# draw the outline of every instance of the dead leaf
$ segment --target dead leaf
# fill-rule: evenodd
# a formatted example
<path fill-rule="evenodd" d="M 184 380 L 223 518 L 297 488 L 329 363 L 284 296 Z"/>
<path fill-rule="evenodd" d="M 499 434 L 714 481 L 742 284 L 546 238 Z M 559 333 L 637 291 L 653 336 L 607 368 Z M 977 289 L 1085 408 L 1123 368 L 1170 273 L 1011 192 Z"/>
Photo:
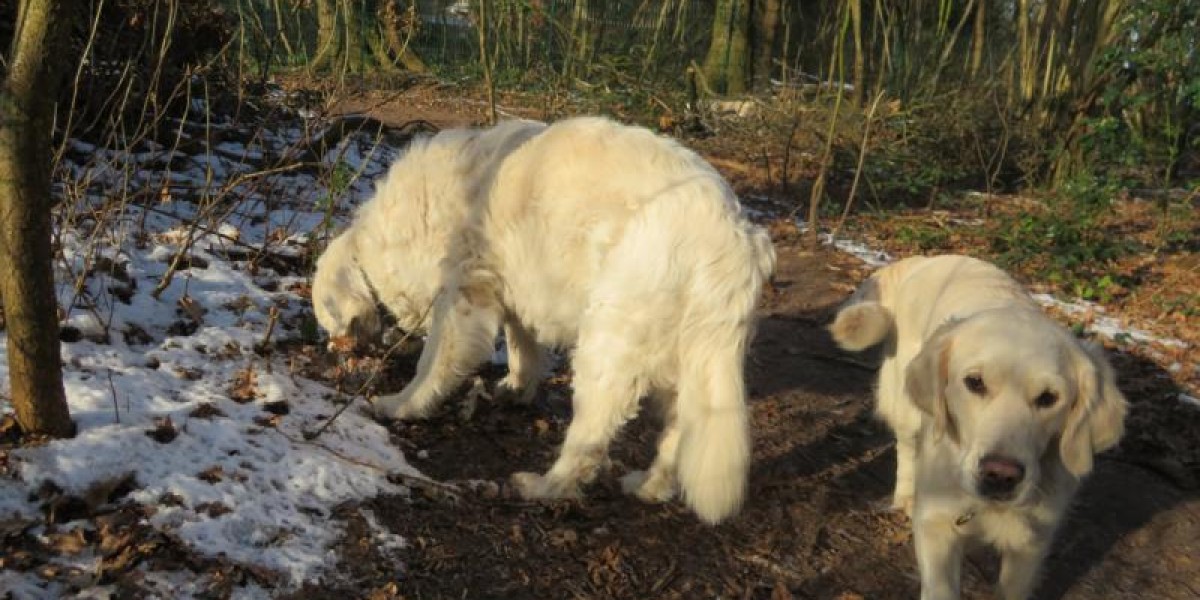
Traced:
<path fill-rule="evenodd" d="M 330 348 L 337 352 L 344 353 L 352 351 L 356 345 L 356 340 L 352 336 L 346 335 L 340 336 L 332 337 L 329 344 Z"/>
<path fill-rule="evenodd" d="M 188 416 L 192 418 L 203 419 L 211 419 L 214 417 L 226 417 L 227 415 L 220 409 L 213 404 L 205 402 L 198 405 Z"/>
<path fill-rule="evenodd" d="M 287 415 L 290 411 L 290 404 L 285 400 L 278 400 L 280 401 L 267 402 L 262 405 L 263 410 L 274 415 Z"/>
<path fill-rule="evenodd" d="M 201 369 L 193 367 L 176 367 L 174 371 L 177 376 L 188 381 L 195 381 L 200 379 L 204 373 Z"/>
<path fill-rule="evenodd" d="M 276 428 L 282 419 L 282 415 L 261 415 L 254 418 L 253 422 L 257 425 L 264 428 Z"/>
<path fill-rule="evenodd" d="M 184 295 L 179 299 L 178 304 L 179 308 L 195 323 L 202 323 L 206 309 L 189 295 Z"/>
<path fill-rule="evenodd" d="M 169 416 L 156 418 L 154 428 L 146 431 L 146 435 L 160 443 L 168 443 L 174 440 L 178 435 L 178 430 Z"/>
<path fill-rule="evenodd" d="M 138 488 L 135 473 L 131 471 L 118 476 L 100 480 L 90 485 L 83 495 L 83 499 L 93 509 L 112 502 L 125 496 L 132 491 Z"/>
<path fill-rule="evenodd" d="M 195 507 L 197 512 L 204 514 L 211 518 L 216 518 L 234 511 L 226 505 L 216 501 L 201 503 Z"/>
<path fill-rule="evenodd" d="M 792 600 L 794 597 L 783 580 L 778 580 L 772 590 L 771 596 L 771 600 Z"/>
<path fill-rule="evenodd" d="M 69 556 L 75 556 L 90 546 L 86 538 L 83 528 L 74 528 L 71 531 L 47 534 L 44 536 L 46 540 L 46 546 L 59 554 Z"/>
<path fill-rule="evenodd" d="M 232 400 L 241 404 L 249 403 L 258 397 L 257 387 L 257 374 L 252 364 L 239 371 L 235 374 L 228 393 Z"/>
<path fill-rule="evenodd" d="M 220 482 L 224 479 L 225 473 L 220 465 L 215 465 L 202 471 L 196 475 L 197 478 L 208 483 L 213 484 Z"/>
<path fill-rule="evenodd" d="M 0 418 L 0 444 L 15 444 L 20 441 L 21 433 L 21 429 L 13 414 L 6 414 Z"/>

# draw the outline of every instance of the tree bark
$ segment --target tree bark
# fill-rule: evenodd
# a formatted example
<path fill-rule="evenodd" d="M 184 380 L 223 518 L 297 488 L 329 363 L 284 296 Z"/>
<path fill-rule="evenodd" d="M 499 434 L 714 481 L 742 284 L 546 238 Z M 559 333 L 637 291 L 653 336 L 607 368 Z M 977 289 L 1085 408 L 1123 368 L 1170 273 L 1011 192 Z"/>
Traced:
<path fill-rule="evenodd" d="M 748 0 L 718 0 L 713 20 L 712 37 L 704 66 L 705 77 L 715 91 L 730 94 L 739 94 L 745 91 L 747 82 L 750 13 Z"/>
<path fill-rule="evenodd" d="M 51 237 L 51 145 L 54 103 L 59 88 L 66 33 L 71 29 L 63 21 L 86 10 L 78 0 L 21 0 L 5 78 L 0 94 L 0 296 L 5 307 L 7 326 L 7 351 L 11 396 L 18 423 L 24 431 L 66 438 L 74 433 L 63 388 L 57 307 L 53 279 Z"/>
<path fill-rule="evenodd" d="M 855 106 L 861 106 L 863 99 L 865 76 L 865 62 L 862 31 L 862 11 L 861 0 L 849 0 L 849 5 L 854 48 L 853 83 L 852 100 Z"/>
<path fill-rule="evenodd" d="M 310 69 L 315 70 L 322 70 L 335 63 L 341 51 L 341 36 L 337 21 L 338 6 L 335 0 L 316 0 L 314 7 L 316 11 L 318 24 L 316 53 L 310 63 Z"/>
<path fill-rule="evenodd" d="M 775 41 L 780 22 L 781 0 L 758 0 L 760 11 L 755 32 L 756 39 L 753 74 L 755 86 L 761 89 L 768 89 L 773 69 L 774 49 Z"/>

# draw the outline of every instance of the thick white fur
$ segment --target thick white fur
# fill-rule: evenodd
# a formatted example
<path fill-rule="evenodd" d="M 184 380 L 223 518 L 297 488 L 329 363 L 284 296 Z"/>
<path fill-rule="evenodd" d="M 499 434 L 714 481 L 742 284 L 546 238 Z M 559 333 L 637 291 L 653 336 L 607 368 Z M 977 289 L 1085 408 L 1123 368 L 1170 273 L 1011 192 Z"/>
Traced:
<path fill-rule="evenodd" d="M 377 185 L 374 197 L 357 210 L 353 224 L 329 244 L 317 263 L 312 292 L 314 311 L 319 324 L 335 338 L 348 335 L 363 338 L 378 334 L 379 322 L 372 287 L 403 329 L 424 332 L 429 326 L 429 308 L 442 282 L 441 262 L 452 232 L 461 226 L 479 196 L 471 186 L 492 176 L 500 161 L 518 146 L 547 127 L 542 123 L 515 119 L 488 130 L 455 129 L 443 131 L 432 137 L 414 140 Z"/>
<path fill-rule="evenodd" d="M 475 199 L 445 197 L 465 191 L 446 185 L 419 203 L 397 203 L 386 222 L 409 222 L 430 203 L 464 204 L 470 209 L 456 215 L 448 243 L 413 242 L 426 232 L 396 228 L 348 253 L 361 265 L 386 259 L 395 269 L 367 269 L 378 287 L 420 288 L 425 299 L 441 284 L 415 379 L 398 394 L 377 398 L 374 409 L 383 417 L 423 418 L 491 353 L 496 334 L 503 323 L 510 350 L 510 373 L 505 383 L 526 397 L 542 371 L 539 345 L 573 348 L 574 415 L 558 460 L 546 474 L 518 473 L 513 478 L 518 490 L 529 499 L 578 496 L 580 484 L 593 480 L 618 429 L 637 413 L 640 397 L 653 397 L 663 406 L 666 424 L 653 466 L 623 478 L 626 490 L 652 502 L 671 498 L 678 483 L 687 502 L 704 521 L 715 523 L 736 512 L 742 501 L 751 450 L 742 367 L 761 285 L 774 269 L 774 252 L 766 233 L 743 218 L 736 197 L 721 177 L 698 156 L 669 139 L 600 118 L 576 118 L 557 123 L 526 142 L 501 161 L 494 177 L 480 177 L 465 184 L 478 189 Z M 411 152 L 394 167 L 388 183 L 401 172 L 432 178 L 451 177 L 444 162 Z M 404 273 L 413 256 L 442 255 L 441 272 Z M 387 303 L 403 323 L 415 302 Z M 362 223 L 365 213 L 350 228 L 379 226 Z M 353 262 L 342 256 L 330 260 L 338 265 Z M 394 197 L 413 197 L 399 186 Z"/>
<path fill-rule="evenodd" d="M 1115 384 L 1113 371 L 1097 348 L 1081 342 L 1041 312 L 1019 284 L 993 265 L 963 255 L 905 259 L 880 270 L 857 291 L 829 329 L 843 348 L 856 350 L 883 343 L 885 355 L 877 387 L 878 411 L 897 435 L 897 480 L 893 503 L 911 514 L 924 600 L 959 598 L 962 553 L 968 541 L 981 541 L 995 546 L 1002 556 L 998 595 L 1007 600 L 1025 599 L 1035 590 L 1037 572 L 1080 479 L 1092 469 L 1092 455 L 1113 446 L 1122 435 L 1126 403 Z M 1009 500 L 993 500 L 978 492 L 981 459 L 988 455 L 1005 457 L 1023 463 L 1026 475 Z M 977 375 L 987 388 L 983 394 L 970 392 L 964 378 Z M 1039 407 L 1033 401 L 1045 391 L 1058 398 L 1050 407 Z"/>

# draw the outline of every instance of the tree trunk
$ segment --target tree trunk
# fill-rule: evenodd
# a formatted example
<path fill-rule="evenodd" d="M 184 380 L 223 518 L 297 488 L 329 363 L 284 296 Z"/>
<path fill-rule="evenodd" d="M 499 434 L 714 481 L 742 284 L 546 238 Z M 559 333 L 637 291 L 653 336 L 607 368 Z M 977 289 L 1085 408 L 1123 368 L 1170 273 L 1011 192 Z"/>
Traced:
<path fill-rule="evenodd" d="M 712 88 L 719 93 L 739 94 L 745 91 L 747 82 L 749 25 L 750 21 L 749 0 L 718 0 L 714 15 L 711 44 L 704 65 L 705 77 Z"/>
<path fill-rule="evenodd" d="M 977 78 L 982 65 L 983 59 L 984 47 L 986 39 L 986 12 L 987 0 L 982 0 L 977 4 L 973 32 L 973 43 L 970 67 L 970 74 L 972 78 Z"/>
<path fill-rule="evenodd" d="M 63 20 L 86 11 L 78 0 L 21 0 L 5 78 L 0 94 L 0 292 L 6 312 L 8 345 L 7 350 L 11 396 L 17 420 L 24 431 L 62 437 L 72 436 L 74 430 L 63 389 L 58 318 L 53 278 L 51 238 L 51 135 L 54 119 L 52 98 L 56 99 L 62 70 L 55 68 L 64 59 L 65 33 L 71 29 Z"/>
<path fill-rule="evenodd" d="M 773 70 L 774 49 L 775 41 L 780 22 L 781 0 L 760 0 L 756 3 L 759 7 L 760 12 L 755 33 L 757 42 L 754 54 L 754 62 L 753 75 L 756 87 L 762 89 L 768 88 Z"/>
<path fill-rule="evenodd" d="M 852 100 L 855 106 L 861 106 L 863 99 L 865 76 L 865 63 L 862 33 L 862 11 L 861 0 L 849 0 L 849 5 L 854 48 L 853 83 Z"/>
<path fill-rule="evenodd" d="M 416 2 L 409 2 L 404 10 L 403 14 L 397 13 L 397 5 L 392 3 L 385 4 L 382 8 L 382 13 L 379 17 L 380 25 L 386 48 L 391 56 L 405 69 L 414 73 L 427 73 L 429 69 L 411 47 L 411 41 L 415 37 L 419 16 L 416 10 Z"/>
<path fill-rule="evenodd" d="M 318 25 L 316 53 L 310 63 L 310 68 L 314 70 L 321 70 L 335 63 L 341 49 L 341 37 L 337 22 L 338 7 L 335 0 L 316 0 L 315 5 Z"/>

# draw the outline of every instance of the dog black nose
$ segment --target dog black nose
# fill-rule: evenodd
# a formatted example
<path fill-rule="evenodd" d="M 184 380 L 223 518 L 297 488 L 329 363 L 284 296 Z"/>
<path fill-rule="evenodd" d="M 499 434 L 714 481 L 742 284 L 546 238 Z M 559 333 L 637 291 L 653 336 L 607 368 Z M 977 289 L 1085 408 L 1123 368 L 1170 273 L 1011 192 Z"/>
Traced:
<path fill-rule="evenodd" d="M 980 495 L 991 499 L 1002 500 L 1010 498 L 1018 484 L 1023 480 L 1025 473 L 1024 465 L 1012 459 L 996 455 L 987 455 L 979 462 L 979 478 L 978 487 Z"/>

